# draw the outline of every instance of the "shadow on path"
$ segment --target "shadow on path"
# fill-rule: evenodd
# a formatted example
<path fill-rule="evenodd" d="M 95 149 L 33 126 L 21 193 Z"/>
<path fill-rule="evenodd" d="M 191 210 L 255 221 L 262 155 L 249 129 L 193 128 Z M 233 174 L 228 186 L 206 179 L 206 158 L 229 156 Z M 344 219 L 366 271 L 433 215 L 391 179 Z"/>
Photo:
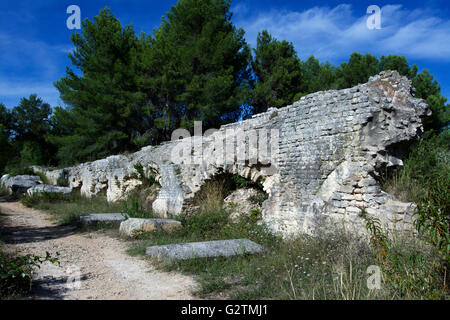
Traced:
<path fill-rule="evenodd" d="M 2 228 L 1 233 L 2 241 L 6 244 L 23 244 L 43 241 L 66 237 L 75 234 L 77 229 L 75 226 L 53 226 L 43 227 L 21 226 L 6 226 Z"/>

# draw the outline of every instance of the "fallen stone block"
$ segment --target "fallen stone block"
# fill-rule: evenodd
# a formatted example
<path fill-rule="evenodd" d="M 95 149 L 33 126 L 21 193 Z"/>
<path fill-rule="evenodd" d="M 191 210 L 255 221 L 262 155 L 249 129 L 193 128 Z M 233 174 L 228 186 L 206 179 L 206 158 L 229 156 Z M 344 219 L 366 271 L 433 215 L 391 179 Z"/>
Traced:
<path fill-rule="evenodd" d="M 169 232 L 181 227 L 181 222 L 175 220 L 167 219 L 146 219 L 130 218 L 122 222 L 121 222 L 119 231 L 121 235 L 129 237 L 133 237 L 146 232 L 151 232 L 157 230 L 164 230 Z"/>
<path fill-rule="evenodd" d="M 182 260 L 197 258 L 212 257 L 225 256 L 223 257 L 246 254 L 253 254 L 261 252 L 264 249 L 260 245 L 247 239 L 236 239 L 232 240 L 226 240 L 176 244 L 148 247 L 146 250 L 146 254 L 156 258 Z"/>
<path fill-rule="evenodd" d="M 8 189 L 11 193 L 22 194 L 26 193 L 28 189 L 29 189 L 43 183 L 39 176 L 22 175 L 16 176 L 4 175 L 0 180 L 0 184 Z"/>
<path fill-rule="evenodd" d="M 66 195 L 71 194 L 73 188 L 69 187 L 62 187 L 58 186 L 41 184 L 33 187 L 27 190 L 27 194 L 31 196 L 35 194 L 42 193 L 48 193 L 61 194 Z"/>
<path fill-rule="evenodd" d="M 123 221 L 125 220 L 125 218 L 123 214 L 119 213 L 106 213 L 104 214 L 92 214 L 80 215 L 79 218 L 80 222 L 84 225 L 89 225 L 97 223 L 101 223 L 118 224 Z"/>

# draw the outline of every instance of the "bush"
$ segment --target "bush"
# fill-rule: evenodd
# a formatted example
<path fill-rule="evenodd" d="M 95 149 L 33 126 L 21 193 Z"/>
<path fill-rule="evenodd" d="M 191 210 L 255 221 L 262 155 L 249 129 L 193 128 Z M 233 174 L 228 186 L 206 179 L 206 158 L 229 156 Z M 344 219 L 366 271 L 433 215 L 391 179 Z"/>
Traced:
<path fill-rule="evenodd" d="M 428 185 L 428 189 L 422 198 L 418 203 L 416 211 L 416 228 L 424 236 L 425 240 L 438 249 L 446 263 L 450 265 L 450 232 L 449 228 L 450 224 L 450 178 L 448 176 L 438 180 L 431 180 Z"/>
<path fill-rule="evenodd" d="M 24 144 L 22 149 L 20 153 L 21 165 L 23 167 L 34 165 L 39 165 L 43 164 L 43 156 L 41 148 L 41 146 L 37 143 L 26 141 Z"/>
<path fill-rule="evenodd" d="M 4 172 L 12 176 L 23 175 L 34 175 L 34 173 L 32 169 L 27 166 L 23 166 L 19 163 L 13 162 L 12 163 L 8 163 L 7 167 L 6 165 Z"/>
<path fill-rule="evenodd" d="M 398 242 L 393 234 L 390 235 L 382 229 L 379 219 L 367 216 L 364 210 L 362 216 L 366 221 L 366 227 L 369 232 L 373 255 L 383 272 L 385 285 L 389 287 L 395 299 L 412 297 L 423 299 L 445 299 L 448 294 L 448 286 L 447 284 L 448 272 L 446 265 L 441 263 L 435 250 L 420 250 L 421 245 L 415 244 L 411 245 L 411 240 Z"/>
<path fill-rule="evenodd" d="M 59 177 L 57 180 L 57 185 L 63 187 L 68 187 L 70 184 L 67 178 L 65 177 Z"/>
<path fill-rule="evenodd" d="M 141 205 L 138 197 L 136 196 L 132 196 L 124 203 L 123 208 L 125 215 L 126 218 L 153 218 L 154 216 L 152 212 L 148 210 L 145 210 L 143 206 Z"/>
<path fill-rule="evenodd" d="M 412 201 L 416 202 L 420 201 L 425 194 L 427 189 L 426 186 L 432 181 L 436 181 L 442 179 L 448 179 L 450 176 L 450 130 L 445 130 L 442 134 L 434 135 L 433 132 L 428 132 L 423 140 L 419 141 L 411 147 L 411 151 L 408 157 L 404 161 L 404 166 L 387 177 L 382 183 L 382 187 L 389 193 L 404 201 Z"/>
<path fill-rule="evenodd" d="M 31 291 L 33 270 L 36 268 L 40 268 L 41 264 L 48 261 L 52 263 L 59 263 L 58 257 L 60 253 L 56 253 L 56 257 L 52 257 L 47 251 L 45 257 L 29 254 L 22 256 L 13 256 L 0 252 L 0 297 L 4 298 L 27 293 Z"/>
<path fill-rule="evenodd" d="M 138 179 L 142 181 L 143 185 L 144 186 L 149 187 L 155 184 L 159 184 L 156 180 L 156 174 L 150 170 L 148 174 L 146 174 L 144 169 L 141 163 L 138 162 L 138 163 L 134 165 L 134 167 L 138 174 Z"/>

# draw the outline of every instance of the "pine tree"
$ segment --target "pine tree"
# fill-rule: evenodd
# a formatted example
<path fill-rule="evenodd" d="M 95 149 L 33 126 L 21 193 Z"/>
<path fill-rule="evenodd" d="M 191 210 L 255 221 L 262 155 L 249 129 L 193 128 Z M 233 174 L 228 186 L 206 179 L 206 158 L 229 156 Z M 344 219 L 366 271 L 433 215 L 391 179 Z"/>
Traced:
<path fill-rule="evenodd" d="M 150 41 L 151 50 L 146 53 L 148 76 L 143 82 L 147 84 L 152 108 L 156 115 L 155 124 L 162 131 L 162 135 L 167 139 L 173 129 L 179 127 L 192 128 L 194 120 L 202 120 L 204 128 L 216 127 L 223 123 L 237 120 L 240 111 L 240 107 L 244 100 L 249 76 L 248 66 L 250 58 L 250 50 L 244 38 L 244 31 L 235 27 L 231 22 L 230 1 L 226 0 L 179 0 L 177 4 L 170 9 L 159 28 L 154 31 L 154 36 Z"/>
<path fill-rule="evenodd" d="M 131 146 L 130 138 L 133 128 L 130 122 L 139 109 L 140 96 L 137 89 L 137 80 L 133 58 L 138 47 L 137 39 L 132 26 L 122 27 L 118 19 L 114 17 L 109 9 L 105 7 L 93 21 L 85 20 L 82 24 L 82 31 L 73 35 L 71 39 L 76 49 L 69 56 L 73 65 L 79 69 L 78 73 L 70 68 L 66 70 L 67 75 L 54 84 L 61 94 L 61 99 L 68 105 L 71 115 L 73 130 L 60 129 L 69 133 L 63 136 L 54 136 L 51 140 L 61 148 L 72 150 L 73 160 L 88 160 L 102 157 L 125 150 Z M 64 154 L 59 152 L 60 158 Z"/>
<path fill-rule="evenodd" d="M 281 107 L 294 102 L 295 98 L 301 91 L 301 83 L 302 79 L 300 58 L 299 59 L 292 43 L 285 41 L 279 41 L 271 36 L 267 30 L 263 30 L 258 36 L 257 41 L 257 46 L 254 50 L 254 57 L 252 65 L 256 78 L 256 82 L 252 98 L 253 101 L 254 113 L 264 112 L 268 107 Z"/>

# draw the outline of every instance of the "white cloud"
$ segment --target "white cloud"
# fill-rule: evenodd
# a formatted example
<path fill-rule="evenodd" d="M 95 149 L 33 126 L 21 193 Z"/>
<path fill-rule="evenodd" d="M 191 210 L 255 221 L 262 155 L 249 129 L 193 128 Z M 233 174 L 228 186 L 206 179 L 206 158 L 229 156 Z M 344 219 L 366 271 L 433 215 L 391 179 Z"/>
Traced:
<path fill-rule="evenodd" d="M 355 50 L 364 53 L 369 52 L 377 55 L 388 54 L 395 54 L 404 55 L 410 58 L 450 61 L 450 21 L 439 18 L 435 13 L 425 9 L 408 10 L 399 5 L 389 5 L 382 7 L 381 20 L 382 30 L 369 30 L 365 24 L 369 16 L 364 12 L 355 12 L 350 4 L 342 4 L 334 8 L 324 7 L 316 7 L 302 11 L 271 10 L 266 12 L 260 12 L 250 19 L 241 15 L 235 17 L 234 22 L 245 30 L 247 40 L 254 48 L 256 44 L 256 36 L 261 30 L 266 29 L 274 36 L 280 40 L 287 40 L 293 42 L 300 56 L 304 59 L 313 54 L 321 60 L 335 61 L 345 59 Z"/>
<path fill-rule="evenodd" d="M 53 107 L 63 104 L 59 97 L 59 91 L 53 86 L 51 81 L 43 81 L 37 80 L 31 81 L 20 78 L 2 78 L 0 80 L 0 102 L 6 105 L 7 107 L 12 108 L 16 106 L 20 103 L 20 98 L 25 97 L 29 97 L 30 94 L 36 94 L 46 102 L 50 104 Z"/>

